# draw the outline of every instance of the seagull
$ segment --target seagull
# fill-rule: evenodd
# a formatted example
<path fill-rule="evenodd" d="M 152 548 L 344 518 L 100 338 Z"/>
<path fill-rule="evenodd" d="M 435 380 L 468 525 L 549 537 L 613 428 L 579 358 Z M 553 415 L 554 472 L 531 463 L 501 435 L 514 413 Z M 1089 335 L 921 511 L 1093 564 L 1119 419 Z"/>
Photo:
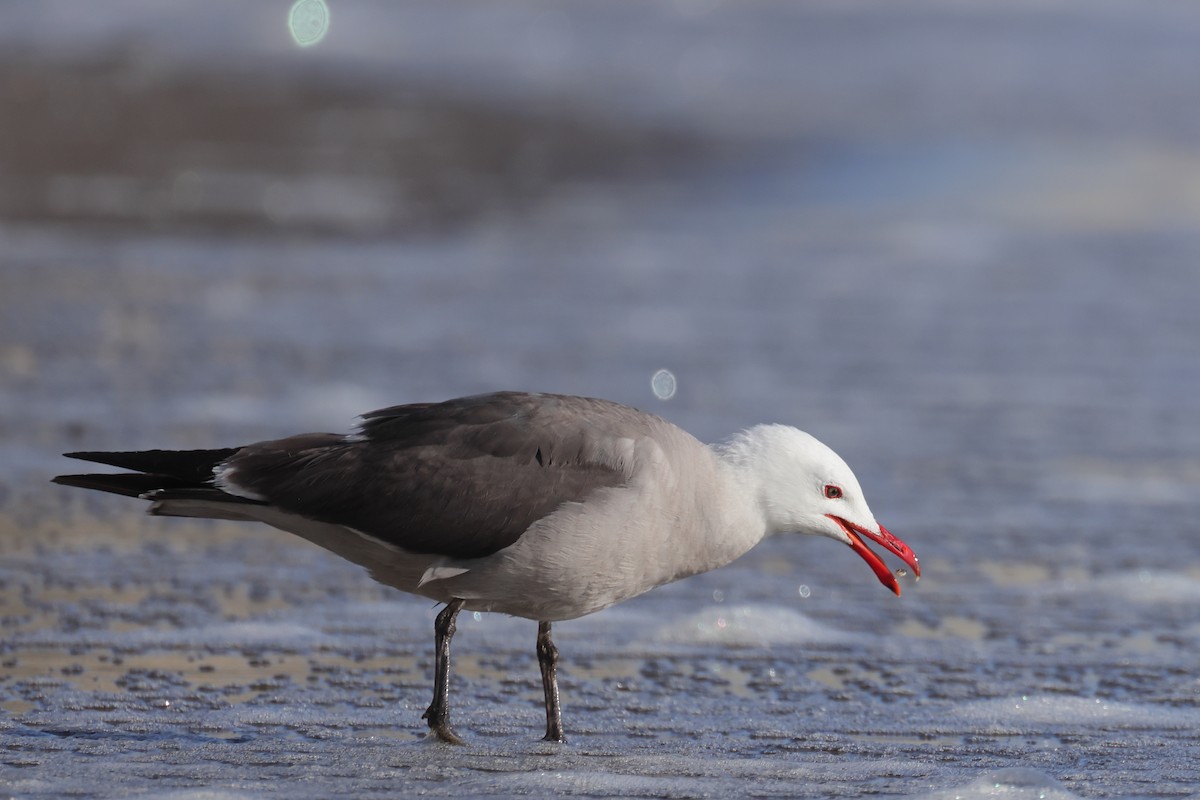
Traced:
<path fill-rule="evenodd" d="M 132 472 L 60 475 L 53 482 L 149 500 L 150 515 L 262 522 L 299 536 L 365 568 L 377 582 L 445 604 L 435 620 L 434 696 L 423 716 L 433 737 L 453 745 L 464 742 L 450 726 L 450 647 L 459 611 L 498 612 L 539 622 L 536 645 L 544 693 L 547 741 L 564 742 L 557 674 L 559 654 L 551 638 L 551 623 L 582 617 L 671 582 L 731 563 L 770 534 L 826 536 L 847 545 L 865 560 L 885 587 L 900 595 L 898 579 L 866 542 L 871 541 L 901 559 L 919 580 L 919 563 L 911 548 L 875 521 L 853 472 L 837 454 L 809 434 L 782 424 L 757 425 L 710 446 L 658 416 L 603 399 L 540 393 L 498 392 L 437 402 L 400 405 L 369 412 L 351 434 L 310 433 L 222 449 L 66 453 L 70 457 Z"/>

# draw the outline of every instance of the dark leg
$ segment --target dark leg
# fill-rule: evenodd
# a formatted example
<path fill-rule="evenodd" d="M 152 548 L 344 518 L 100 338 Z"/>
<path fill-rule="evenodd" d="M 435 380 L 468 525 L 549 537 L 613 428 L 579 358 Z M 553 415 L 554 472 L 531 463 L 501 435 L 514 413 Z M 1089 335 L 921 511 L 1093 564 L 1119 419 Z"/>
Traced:
<path fill-rule="evenodd" d="M 438 615 L 435 622 L 435 682 L 433 699 L 422 718 L 427 720 L 431 732 L 443 741 L 452 744 L 464 744 L 463 740 L 452 731 L 449 725 L 449 708 L 448 691 L 450 664 L 450 643 L 456 628 L 456 618 L 465 601 L 461 599 L 453 599 Z"/>
<path fill-rule="evenodd" d="M 566 743 L 562 727 L 557 676 L 558 650 L 551 640 L 551 622 L 543 621 L 538 624 L 537 651 L 543 684 L 547 724 L 544 740 Z"/>

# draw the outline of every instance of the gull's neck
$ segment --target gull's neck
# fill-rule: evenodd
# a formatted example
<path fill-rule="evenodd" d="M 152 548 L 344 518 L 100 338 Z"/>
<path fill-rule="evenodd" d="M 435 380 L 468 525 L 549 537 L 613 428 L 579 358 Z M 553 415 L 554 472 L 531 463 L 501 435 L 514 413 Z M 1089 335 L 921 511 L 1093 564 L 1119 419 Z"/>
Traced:
<path fill-rule="evenodd" d="M 721 553 L 728 556 L 727 560 L 732 561 L 759 543 L 768 533 L 765 509 L 761 497 L 761 481 L 756 460 L 756 449 L 747 430 L 723 442 L 707 446 L 715 458 L 720 486 L 720 497 L 714 499 L 719 511 L 713 521 L 712 530 L 714 554 Z"/>

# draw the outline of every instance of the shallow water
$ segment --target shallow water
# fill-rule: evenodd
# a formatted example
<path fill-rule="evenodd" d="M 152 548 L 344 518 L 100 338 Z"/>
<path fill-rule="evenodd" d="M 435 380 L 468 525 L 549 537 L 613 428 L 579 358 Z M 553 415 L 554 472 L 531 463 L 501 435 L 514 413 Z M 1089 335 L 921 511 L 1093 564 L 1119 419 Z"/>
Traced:
<path fill-rule="evenodd" d="M 238 17 L 242 3 L 208 3 L 204 26 L 128 1 L 101 20 L 40 4 L 10 10 L 24 46 L 6 57 L 0 93 L 24 113 L 0 135 L 0 510 L 0 785 L 9 796 L 200 797 L 449 796 L 1196 797 L 1200 710 L 1200 426 L 1194 425 L 1200 370 L 1197 106 L 1199 14 L 1186 5 L 1058 4 L 1051 9 L 913 3 L 818 9 L 779 5 L 581 3 L 573 7 L 416 4 L 335 8 L 329 38 L 307 51 L 281 42 L 275 16 Z M 218 446 L 314 429 L 344 430 L 369 408 L 500 388 L 527 388 L 608 396 L 662 414 L 708 440 L 761 420 L 796 423 L 836 448 L 856 470 L 877 516 L 920 554 L 924 577 L 893 599 L 856 558 L 829 541 L 771 540 L 735 564 L 556 628 L 569 745 L 544 744 L 532 622 L 464 614 L 455 643 L 454 715 L 465 749 L 423 741 L 435 607 L 371 583 L 359 570 L 279 531 L 143 517 L 136 502 L 48 486 L 67 449 Z M 656 399 L 650 377 L 664 367 L 678 379 L 672 400 Z"/>

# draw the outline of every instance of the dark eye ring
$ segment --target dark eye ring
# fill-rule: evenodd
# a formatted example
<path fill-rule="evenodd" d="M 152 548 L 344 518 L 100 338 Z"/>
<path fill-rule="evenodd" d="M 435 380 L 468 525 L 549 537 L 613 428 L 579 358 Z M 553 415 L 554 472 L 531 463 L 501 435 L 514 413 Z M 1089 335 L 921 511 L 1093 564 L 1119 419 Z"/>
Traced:
<path fill-rule="evenodd" d="M 824 494 L 827 499 L 841 499 L 843 496 L 843 491 L 838 485 L 828 484 L 824 488 Z"/>

